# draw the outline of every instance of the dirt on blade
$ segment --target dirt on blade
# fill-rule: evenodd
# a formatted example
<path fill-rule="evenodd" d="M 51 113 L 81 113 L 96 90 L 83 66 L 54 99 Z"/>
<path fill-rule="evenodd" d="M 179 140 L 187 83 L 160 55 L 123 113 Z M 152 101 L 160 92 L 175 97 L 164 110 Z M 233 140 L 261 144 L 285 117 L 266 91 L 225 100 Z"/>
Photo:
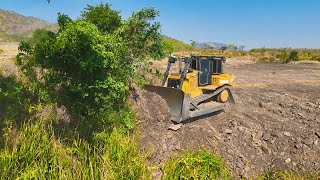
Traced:
<path fill-rule="evenodd" d="M 255 64 L 250 61 L 228 60 L 225 70 L 237 76 L 237 84 L 233 90 L 236 103 L 230 110 L 187 122 L 176 132 L 167 129 L 172 124 L 169 120 L 167 111 L 160 97 L 148 92 L 141 92 L 137 95 L 140 111 L 141 121 L 139 125 L 142 136 L 140 141 L 141 149 L 151 151 L 149 162 L 158 168 L 153 177 L 159 179 L 161 165 L 172 155 L 186 149 L 197 149 L 204 147 L 215 152 L 225 158 L 228 165 L 235 177 L 241 178 L 256 177 L 266 171 L 273 169 L 291 169 L 299 171 L 302 167 L 307 170 L 314 170 L 320 166 L 320 67 L 318 63 L 310 64 L 306 63 L 290 64 Z"/>

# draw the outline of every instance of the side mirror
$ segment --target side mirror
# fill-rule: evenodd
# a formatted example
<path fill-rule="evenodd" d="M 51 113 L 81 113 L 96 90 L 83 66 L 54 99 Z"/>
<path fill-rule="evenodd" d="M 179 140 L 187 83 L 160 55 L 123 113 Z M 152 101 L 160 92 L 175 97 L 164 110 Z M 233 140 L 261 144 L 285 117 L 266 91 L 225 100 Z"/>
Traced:
<path fill-rule="evenodd" d="M 224 64 L 226 61 L 226 57 L 222 56 L 221 59 L 223 62 Z"/>
<path fill-rule="evenodd" d="M 183 58 L 183 62 L 188 63 L 186 64 L 190 64 L 192 62 L 192 58 L 185 57 L 187 58 Z"/>

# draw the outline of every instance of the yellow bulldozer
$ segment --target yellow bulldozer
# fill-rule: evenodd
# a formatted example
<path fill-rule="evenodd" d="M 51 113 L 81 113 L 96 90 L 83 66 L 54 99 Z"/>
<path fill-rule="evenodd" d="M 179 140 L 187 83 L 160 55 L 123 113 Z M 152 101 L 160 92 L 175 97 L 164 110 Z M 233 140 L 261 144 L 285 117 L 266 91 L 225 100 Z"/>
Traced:
<path fill-rule="evenodd" d="M 167 102 L 171 115 L 171 120 L 177 123 L 193 118 L 209 114 L 215 112 L 223 110 L 228 103 L 234 103 L 234 99 L 231 92 L 231 88 L 235 82 L 235 76 L 230 74 L 224 73 L 223 69 L 223 65 L 226 61 L 226 58 L 222 56 L 195 56 L 180 58 L 173 56 L 169 58 L 167 68 L 161 86 L 147 85 L 144 86 L 147 91 L 153 92 L 161 96 Z M 170 73 L 171 65 L 179 61 L 179 72 L 174 73 Z"/>

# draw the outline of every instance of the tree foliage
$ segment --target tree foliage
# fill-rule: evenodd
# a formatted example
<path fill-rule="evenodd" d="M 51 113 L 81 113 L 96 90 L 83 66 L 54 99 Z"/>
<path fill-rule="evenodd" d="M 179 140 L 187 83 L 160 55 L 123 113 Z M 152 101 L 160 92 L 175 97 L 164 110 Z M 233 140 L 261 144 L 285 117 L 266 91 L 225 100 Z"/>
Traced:
<path fill-rule="evenodd" d="M 297 50 L 293 50 L 290 52 L 289 59 L 289 60 L 296 61 L 298 60 L 298 51 Z"/>
<path fill-rule="evenodd" d="M 58 13 L 58 17 L 57 19 L 60 31 L 64 29 L 66 28 L 64 27 L 66 27 L 68 23 L 72 22 L 72 19 L 68 16 L 62 13 Z"/>
<path fill-rule="evenodd" d="M 129 113 L 131 112 L 126 109 L 126 99 L 129 88 L 129 83 L 134 77 L 145 72 L 137 70 L 137 66 L 145 63 L 148 57 L 160 58 L 164 55 L 162 38 L 160 32 L 160 24 L 154 21 L 159 12 L 152 8 L 147 8 L 134 13 L 128 20 L 121 20 L 118 11 L 111 10 L 109 4 L 101 4 L 97 6 L 88 6 L 82 14 L 82 18 L 77 20 L 72 20 L 66 15 L 62 14 L 58 14 L 59 31 L 56 33 L 41 30 L 33 35 L 32 43 L 21 42 L 19 49 L 22 52 L 17 57 L 16 63 L 19 68 L 27 80 L 33 84 L 33 89 L 39 92 L 46 92 L 48 96 L 43 96 L 53 101 L 65 105 L 73 114 L 91 118 L 100 116 L 98 126 L 102 128 L 106 125 L 110 126 L 110 122 L 117 119 L 128 126 L 132 127 L 132 124 L 128 123 L 128 115 L 123 114 L 124 110 Z"/>
<path fill-rule="evenodd" d="M 161 27 L 160 23 L 154 21 L 157 16 L 159 16 L 159 12 L 152 8 L 146 8 L 134 13 L 133 13 L 131 17 L 124 23 L 124 31 L 120 32 L 125 39 L 128 43 L 129 50 L 129 54 L 132 58 L 137 59 L 144 59 L 147 57 L 158 59 L 164 56 L 166 54 L 163 50 L 164 43 L 163 42 L 162 36 L 159 31 Z"/>
<path fill-rule="evenodd" d="M 196 46 L 197 48 L 198 42 L 194 40 L 190 40 L 191 44 L 191 46 L 195 48 Z"/>
<path fill-rule="evenodd" d="M 88 22 L 90 22 L 98 27 L 101 32 L 107 33 L 111 33 L 113 32 L 121 26 L 121 18 L 119 14 L 121 12 L 114 10 L 112 10 L 110 4 L 105 4 L 101 3 L 100 5 L 94 6 L 88 5 L 82 13 L 81 15 L 82 19 Z"/>

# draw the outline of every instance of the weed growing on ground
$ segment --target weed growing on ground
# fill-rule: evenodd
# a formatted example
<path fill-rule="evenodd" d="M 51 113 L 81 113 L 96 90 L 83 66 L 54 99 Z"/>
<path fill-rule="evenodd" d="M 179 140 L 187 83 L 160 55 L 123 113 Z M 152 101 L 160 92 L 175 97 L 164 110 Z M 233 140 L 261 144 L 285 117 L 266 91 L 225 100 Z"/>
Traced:
<path fill-rule="evenodd" d="M 186 151 L 179 156 L 172 158 L 166 162 L 163 168 L 163 175 L 162 179 L 170 180 L 173 179 L 231 179 L 231 175 L 225 166 L 222 158 L 211 153 L 206 150 L 200 150 L 196 151 Z"/>

